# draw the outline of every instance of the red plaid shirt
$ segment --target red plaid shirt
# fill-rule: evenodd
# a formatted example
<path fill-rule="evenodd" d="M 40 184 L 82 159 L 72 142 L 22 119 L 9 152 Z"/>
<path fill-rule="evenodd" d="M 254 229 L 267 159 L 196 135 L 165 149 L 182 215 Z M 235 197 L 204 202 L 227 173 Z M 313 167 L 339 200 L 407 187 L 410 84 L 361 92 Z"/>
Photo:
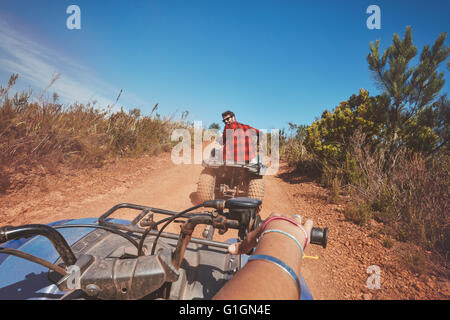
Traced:
<path fill-rule="evenodd" d="M 242 124 L 236 121 L 231 123 L 226 124 L 223 132 L 223 157 L 224 161 L 248 162 L 256 157 L 255 149 L 257 141 L 256 137 L 257 137 L 260 131 L 248 125 Z M 227 139 L 227 130 L 229 130 L 229 138 L 231 139 Z M 233 155 L 232 150 L 234 150 L 234 158 Z"/>

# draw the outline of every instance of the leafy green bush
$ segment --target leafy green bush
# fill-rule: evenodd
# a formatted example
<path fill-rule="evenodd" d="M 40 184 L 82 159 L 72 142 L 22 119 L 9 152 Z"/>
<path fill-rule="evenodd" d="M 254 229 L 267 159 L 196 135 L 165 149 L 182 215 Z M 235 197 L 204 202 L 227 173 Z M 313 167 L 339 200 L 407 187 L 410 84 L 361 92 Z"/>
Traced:
<path fill-rule="evenodd" d="M 342 102 L 331 112 L 327 110 L 322 113 L 321 119 L 314 121 L 307 129 L 307 133 L 305 139 L 305 144 L 308 149 L 319 157 L 323 161 L 327 161 L 328 164 L 336 165 L 345 161 L 348 152 L 349 140 L 356 130 L 362 130 L 368 140 L 372 139 L 376 142 L 376 137 L 380 136 L 381 125 L 382 119 L 378 111 L 380 104 L 381 97 L 370 97 L 367 90 L 361 89 L 358 95 L 351 96 L 349 100 Z"/>

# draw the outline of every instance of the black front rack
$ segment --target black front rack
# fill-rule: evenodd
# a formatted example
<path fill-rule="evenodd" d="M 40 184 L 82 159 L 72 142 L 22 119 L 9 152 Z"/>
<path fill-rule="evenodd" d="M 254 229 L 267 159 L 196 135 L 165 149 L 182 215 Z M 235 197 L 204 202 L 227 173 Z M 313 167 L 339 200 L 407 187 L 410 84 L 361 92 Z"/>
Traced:
<path fill-rule="evenodd" d="M 176 212 L 139 205 L 127 203 L 122 203 L 116 205 L 104 213 L 98 220 L 98 224 L 104 226 L 113 227 L 124 231 L 139 232 L 143 232 L 145 229 L 138 226 L 138 223 L 142 221 L 144 218 L 148 221 L 153 221 L 153 213 L 158 213 L 175 216 Z M 107 220 L 110 216 L 120 209 L 132 209 L 142 211 L 128 224 L 121 224 L 112 222 Z"/>
<path fill-rule="evenodd" d="M 153 216 L 155 213 L 173 216 L 179 213 L 178 212 L 162 209 L 127 203 L 121 203 L 116 205 L 104 213 L 98 220 L 99 225 L 124 231 L 143 234 L 147 229 L 138 226 L 139 222 L 143 223 L 145 221 L 144 226 L 150 226 L 153 222 Z M 121 224 L 110 221 L 112 215 L 120 209 L 131 209 L 140 211 L 134 219 L 128 224 Z M 192 237 L 190 242 L 198 244 L 226 249 L 229 244 L 221 242 L 196 238 Z M 171 233 L 163 232 L 160 236 L 167 239 L 179 240 L 179 235 Z M 155 236 L 158 234 L 157 229 L 151 231 L 147 234 Z M 180 216 L 179 218 L 188 217 L 188 213 Z"/>

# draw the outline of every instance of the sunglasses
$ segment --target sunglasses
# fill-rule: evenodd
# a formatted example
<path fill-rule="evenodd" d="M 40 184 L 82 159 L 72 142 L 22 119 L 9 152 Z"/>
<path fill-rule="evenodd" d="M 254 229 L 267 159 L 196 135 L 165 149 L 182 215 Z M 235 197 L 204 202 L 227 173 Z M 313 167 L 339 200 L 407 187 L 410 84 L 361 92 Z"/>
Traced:
<path fill-rule="evenodd" d="M 224 123 L 231 119 L 233 117 L 229 116 L 231 117 L 224 118 L 223 121 Z"/>

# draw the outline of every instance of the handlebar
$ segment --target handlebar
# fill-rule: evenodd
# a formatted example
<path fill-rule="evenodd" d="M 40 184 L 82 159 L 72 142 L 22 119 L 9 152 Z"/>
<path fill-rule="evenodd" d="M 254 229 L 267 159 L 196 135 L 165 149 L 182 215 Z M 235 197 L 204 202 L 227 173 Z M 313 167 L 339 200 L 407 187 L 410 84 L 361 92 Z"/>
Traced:
<path fill-rule="evenodd" d="M 99 218 L 99 225 L 110 231 L 116 233 L 120 230 L 139 233 L 144 233 L 141 242 L 143 242 L 147 233 L 156 233 L 154 227 L 159 224 L 153 221 L 153 213 L 159 213 L 172 216 L 171 218 L 167 218 L 160 221 L 168 220 L 169 223 L 178 217 L 183 218 L 189 218 L 182 226 L 180 235 L 178 239 L 177 247 L 173 253 L 172 258 L 173 265 L 178 269 L 183 259 L 185 249 L 190 241 L 193 231 L 198 224 L 210 225 L 219 230 L 220 235 L 224 233 L 229 229 L 234 229 L 239 230 L 239 238 L 244 239 L 248 233 L 265 223 L 257 212 L 258 207 L 261 205 L 261 200 L 248 198 L 234 198 L 226 200 L 210 200 L 186 210 L 182 212 L 175 212 L 161 209 L 129 204 L 119 204 L 110 209 Z M 11 226 L 0 228 L 0 243 L 15 239 L 37 235 L 42 235 L 49 239 L 60 255 L 66 266 L 75 264 L 77 260 L 70 247 L 60 233 L 50 226 L 42 225 L 25 225 L 16 227 Z M 116 210 L 123 208 L 128 208 L 142 211 L 130 224 L 122 224 L 114 223 L 108 219 Z M 328 228 L 312 228 L 310 240 L 311 244 L 321 245 L 324 249 L 327 244 L 328 232 Z M 187 214 L 188 211 L 194 210 L 199 207 L 214 208 L 216 212 L 193 213 Z M 149 229 L 144 229 L 137 226 L 138 221 L 143 226 L 144 217 L 150 220 Z M 230 209 L 225 212 L 224 209 Z M 162 228 L 158 235 L 162 232 Z"/>
<path fill-rule="evenodd" d="M 311 231 L 310 244 L 320 245 L 324 248 L 326 248 L 327 244 L 328 236 L 328 229 L 327 227 L 323 228 L 324 229 L 320 228 L 313 227 Z M 228 220 L 224 223 L 226 227 L 232 229 L 239 229 L 240 227 L 239 222 L 235 220 Z M 262 220 L 261 220 L 261 224 L 262 224 L 266 221 Z"/>
<path fill-rule="evenodd" d="M 206 201 L 201 205 L 204 207 L 217 209 L 216 216 L 205 214 L 194 214 L 182 225 L 179 239 L 175 250 L 172 255 L 172 262 L 176 269 L 180 268 L 184 255 L 184 253 L 190 240 L 195 227 L 199 224 L 211 225 L 216 228 L 223 234 L 228 228 L 239 229 L 239 236 L 242 240 L 251 231 L 261 226 L 264 222 L 256 212 L 262 201 L 257 199 L 245 198 L 233 198 L 225 201 L 220 199 Z M 314 244 L 321 245 L 325 248 L 327 244 L 328 228 L 323 229 L 319 228 L 312 228 L 310 243 Z M 222 212 L 226 208 L 230 210 L 227 212 Z"/>
<path fill-rule="evenodd" d="M 37 235 L 45 236 L 53 245 L 60 255 L 66 265 L 67 266 L 72 265 L 76 262 L 76 258 L 70 247 L 62 235 L 57 231 L 51 227 L 46 225 L 34 224 L 29 224 L 16 227 L 7 226 L 0 228 L 0 244 L 5 242 L 9 240 L 13 240 L 21 238 L 25 238 Z"/>
<path fill-rule="evenodd" d="M 232 210 L 255 210 L 256 212 L 257 207 L 261 204 L 261 200 L 246 198 L 234 198 L 226 201 L 218 199 L 214 200 L 205 201 L 203 204 L 204 207 L 214 208 L 218 210 L 223 214 L 222 210 L 225 208 L 228 208 Z M 312 228 L 311 233 L 310 243 L 313 244 L 320 245 L 325 249 L 327 245 L 328 233 L 328 229 L 327 227 L 323 229 L 321 228 Z M 253 226 L 247 226 L 248 232 L 262 225 L 264 222 L 259 215 L 255 213 L 253 219 Z M 238 220 L 230 220 L 226 221 L 225 224 L 226 228 L 239 229 L 242 227 L 239 223 L 237 225 L 236 222 L 242 222 Z M 233 219 L 239 218 L 239 216 L 234 215 L 233 217 L 229 214 L 230 218 Z"/>
<path fill-rule="evenodd" d="M 130 296 L 150 293 L 157 289 L 162 282 L 167 281 L 171 282 L 177 279 L 177 270 L 181 267 L 187 247 L 190 242 L 227 249 L 229 244 L 210 240 L 190 239 L 197 224 L 210 225 L 221 234 L 225 233 L 228 229 L 235 229 L 239 231 L 239 238 L 243 239 L 250 232 L 261 226 L 264 222 L 257 211 L 261 204 L 261 200 L 246 198 L 234 198 L 226 200 L 211 200 L 185 210 L 181 212 L 176 212 L 155 208 L 123 203 L 115 206 L 106 212 L 99 218 L 98 225 L 92 225 L 109 231 L 122 236 L 138 247 L 138 254 L 135 258 L 142 272 L 137 277 L 144 279 L 155 286 L 145 286 L 145 291 L 140 287 L 130 288 Z M 49 239 L 59 254 L 65 266 L 76 265 L 87 266 L 83 258 L 90 255 L 81 255 L 77 258 L 64 238 L 56 229 L 62 227 L 79 227 L 88 225 L 67 225 L 50 227 L 46 225 L 25 225 L 16 227 L 7 226 L 0 229 L 0 244 L 10 240 L 40 235 Z M 93 281 L 103 285 L 114 284 L 116 280 L 112 276 L 116 264 L 103 257 L 97 257 L 96 264 L 106 267 L 106 273 L 99 274 L 93 266 L 84 270 L 87 281 Z M 139 252 L 145 240 L 146 235 L 156 236 L 152 249 L 156 247 L 158 236 L 166 237 L 177 241 L 176 247 L 174 251 L 169 250 L 162 252 L 140 255 Z M 67 275 L 64 267 L 21 252 L 17 250 L 0 248 L 0 253 L 11 254 L 45 266 L 60 274 L 63 280 Z M 124 208 L 137 210 L 141 211 L 129 224 L 115 223 L 109 218 L 115 211 Z M 311 228 L 310 243 L 327 247 L 328 228 Z M 164 222 L 169 223 L 179 218 L 185 219 L 179 235 L 171 234 L 162 234 L 164 226 L 158 231 L 157 226 Z M 172 217 L 157 221 L 153 221 L 154 213 L 164 214 Z M 216 209 L 212 212 L 197 212 L 187 213 L 201 207 Z M 105 290 L 102 294 L 107 298 L 114 298 L 117 292 Z M 139 244 L 127 233 L 142 234 Z M 117 263 L 128 264 L 118 257 Z M 135 273 L 129 273 L 129 278 L 136 277 Z M 154 278 L 158 278 L 160 282 L 155 285 Z M 121 298 L 124 291 L 120 291 Z M 56 281 L 60 284 L 60 278 Z"/>

